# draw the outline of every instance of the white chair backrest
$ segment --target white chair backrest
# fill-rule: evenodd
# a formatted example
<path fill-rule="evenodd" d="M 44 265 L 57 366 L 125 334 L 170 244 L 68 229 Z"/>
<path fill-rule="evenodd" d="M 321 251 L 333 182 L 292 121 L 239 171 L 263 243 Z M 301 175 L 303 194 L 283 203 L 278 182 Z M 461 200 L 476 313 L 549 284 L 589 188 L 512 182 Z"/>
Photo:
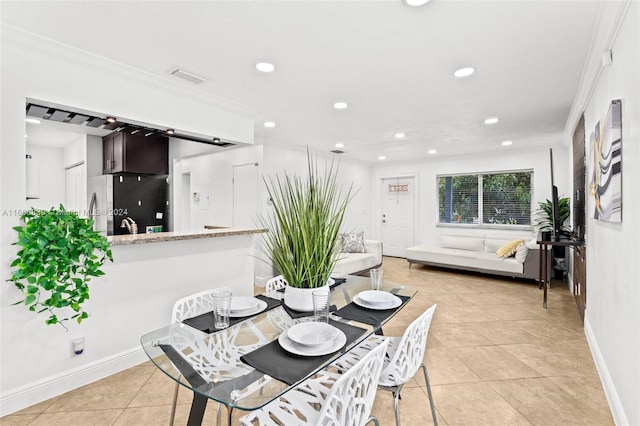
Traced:
<path fill-rule="evenodd" d="M 389 340 L 385 341 L 362 357 L 359 362 L 344 372 L 336 381 L 331 388 L 325 400 L 318 421 L 314 424 L 323 425 L 351 425 L 356 426 L 365 425 L 370 415 L 375 397 L 384 357 Z"/>
<path fill-rule="evenodd" d="M 388 379 L 398 384 L 403 384 L 409 381 L 415 374 L 423 362 L 429 328 L 437 305 L 438 304 L 434 304 L 408 326 L 399 342 L 397 347 L 388 363 L 386 363 L 382 375 Z"/>
<path fill-rule="evenodd" d="M 172 310 L 171 323 L 180 322 L 185 319 L 190 318 L 211 311 L 213 307 L 213 294 L 225 289 L 232 290 L 229 288 L 216 288 L 202 291 L 182 298 L 175 302 Z"/>
<path fill-rule="evenodd" d="M 274 291 L 285 288 L 286 284 L 286 282 L 281 274 L 268 280 L 265 285 L 265 292 Z"/>

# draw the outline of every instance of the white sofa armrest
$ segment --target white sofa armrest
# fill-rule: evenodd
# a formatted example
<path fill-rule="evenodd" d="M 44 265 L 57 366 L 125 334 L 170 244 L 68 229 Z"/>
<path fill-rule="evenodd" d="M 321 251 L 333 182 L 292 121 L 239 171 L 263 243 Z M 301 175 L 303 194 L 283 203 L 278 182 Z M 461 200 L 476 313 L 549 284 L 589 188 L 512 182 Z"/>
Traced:
<path fill-rule="evenodd" d="M 378 265 L 382 263 L 382 251 L 383 253 L 382 245 L 382 241 L 376 240 L 364 240 L 365 248 L 365 252 L 374 254 Z"/>

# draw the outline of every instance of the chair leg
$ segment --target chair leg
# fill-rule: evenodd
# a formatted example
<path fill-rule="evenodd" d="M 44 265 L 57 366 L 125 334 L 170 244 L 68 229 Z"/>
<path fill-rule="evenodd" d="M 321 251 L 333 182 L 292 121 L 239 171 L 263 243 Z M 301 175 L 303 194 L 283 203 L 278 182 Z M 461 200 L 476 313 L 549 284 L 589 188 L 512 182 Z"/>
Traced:
<path fill-rule="evenodd" d="M 232 415 L 234 408 L 235 407 L 227 407 L 228 415 L 228 426 L 232 426 Z M 222 405 L 221 403 L 220 405 Z"/>
<path fill-rule="evenodd" d="M 223 404 L 221 404 L 219 403 L 217 408 L 216 415 L 216 424 L 217 426 L 221 426 L 222 410 Z"/>
<path fill-rule="evenodd" d="M 403 386 L 398 386 L 399 387 L 393 392 L 394 400 L 394 411 L 396 423 L 396 426 L 400 426 L 400 417 L 398 401 L 400 398 L 400 394 L 402 387 Z"/>
<path fill-rule="evenodd" d="M 175 384 L 174 394 L 173 397 L 171 413 L 169 426 L 173 426 L 174 422 L 176 409 L 177 405 L 177 399 L 180 385 L 177 381 Z"/>
<path fill-rule="evenodd" d="M 427 391 L 432 415 L 434 426 L 438 425 L 432 393 L 426 367 L 423 363 L 421 367 L 423 370 L 426 386 Z"/>
<path fill-rule="evenodd" d="M 375 426 L 379 426 L 379 419 L 378 421 L 377 417 L 371 415 L 367 420 L 365 423 L 366 424 L 372 421 Z"/>

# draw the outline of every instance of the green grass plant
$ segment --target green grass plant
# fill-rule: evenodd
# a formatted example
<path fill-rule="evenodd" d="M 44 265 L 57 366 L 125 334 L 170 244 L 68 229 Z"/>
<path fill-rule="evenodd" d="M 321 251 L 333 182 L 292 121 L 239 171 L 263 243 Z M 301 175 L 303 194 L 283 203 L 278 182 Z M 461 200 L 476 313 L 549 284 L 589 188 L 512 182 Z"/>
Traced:
<path fill-rule="evenodd" d="M 268 231 L 264 234 L 264 243 L 263 250 L 290 286 L 301 288 L 317 288 L 326 285 L 341 251 L 341 241 L 339 234 L 348 204 L 352 197 L 352 184 L 345 192 L 338 181 L 339 162 L 334 159 L 326 164 L 322 170 L 318 165 L 318 159 L 307 152 L 308 168 L 308 177 L 290 175 L 285 172 L 283 176 L 264 178 L 268 194 L 273 204 L 273 213 L 259 217 L 259 223 Z"/>

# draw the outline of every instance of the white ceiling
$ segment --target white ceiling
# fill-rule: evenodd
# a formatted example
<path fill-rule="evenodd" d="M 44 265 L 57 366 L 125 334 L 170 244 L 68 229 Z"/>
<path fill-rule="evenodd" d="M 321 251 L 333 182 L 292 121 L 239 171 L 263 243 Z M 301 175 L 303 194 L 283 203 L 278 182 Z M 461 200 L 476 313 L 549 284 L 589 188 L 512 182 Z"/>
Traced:
<path fill-rule="evenodd" d="M 335 143 L 344 143 L 347 156 L 375 162 L 380 154 L 390 161 L 427 157 L 427 149 L 436 149 L 440 155 L 554 145 L 560 143 L 570 108 L 576 94 L 601 1 L 468 1 L 434 0 L 420 8 L 409 8 L 397 0 L 325 1 L 205 1 L 129 2 L 75 1 L 1 1 L 1 17 L 4 22 L 164 77 L 178 66 L 208 79 L 197 88 L 260 110 L 263 117 L 256 123 L 256 142 L 315 147 L 320 150 L 334 149 Z M 453 78 L 452 71 L 463 66 L 475 66 L 476 74 L 464 79 Z M 271 74 L 258 73 L 253 66 L 258 61 L 271 61 L 278 68 Z M 339 112 L 331 107 L 336 100 L 348 101 L 350 107 Z M 484 118 L 499 116 L 500 122 L 491 126 L 484 125 Z M 276 121 L 278 127 L 268 130 L 261 125 L 264 120 Z M 392 136 L 399 131 L 408 136 L 400 142 Z M 514 141 L 510 148 L 500 146 L 505 139 Z"/>

